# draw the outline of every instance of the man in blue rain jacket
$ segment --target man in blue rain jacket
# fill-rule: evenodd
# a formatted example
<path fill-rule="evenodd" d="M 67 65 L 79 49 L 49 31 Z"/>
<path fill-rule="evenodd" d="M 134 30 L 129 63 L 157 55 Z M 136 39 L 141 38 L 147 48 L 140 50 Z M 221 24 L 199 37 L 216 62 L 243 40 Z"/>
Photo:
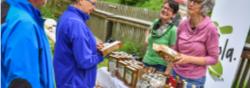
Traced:
<path fill-rule="evenodd" d="M 45 0 L 6 0 L 10 7 L 6 17 L 6 21 L 1 26 L 1 56 L 2 54 L 1 63 L 1 88 L 8 88 L 11 83 L 19 83 L 12 80 L 20 79 L 24 79 L 30 84 L 32 88 L 54 88 L 54 75 L 52 61 L 51 53 L 48 40 L 45 34 L 43 27 L 44 20 L 41 17 L 41 15 L 37 7 L 43 5 Z"/>
<path fill-rule="evenodd" d="M 102 43 L 97 43 L 93 34 L 90 29 L 87 25 L 86 22 L 89 18 L 89 14 L 94 10 L 95 6 L 96 0 L 73 0 L 73 5 L 70 5 L 67 9 L 62 15 L 58 21 L 58 23 L 56 31 L 56 39 L 54 61 L 54 65 L 57 88 L 93 88 L 95 85 L 96 78 L 97 64 L 104 60 L 101 54 L 98 49 L 102 47 Z"/>

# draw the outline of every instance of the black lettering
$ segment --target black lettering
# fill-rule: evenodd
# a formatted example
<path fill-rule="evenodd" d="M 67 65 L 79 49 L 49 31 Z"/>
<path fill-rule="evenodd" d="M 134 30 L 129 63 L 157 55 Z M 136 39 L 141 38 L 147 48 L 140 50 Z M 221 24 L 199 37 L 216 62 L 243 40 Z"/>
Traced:
<path fill-rule="evenodd" d="M 234 50 L 234 48 L 231 48 L 227 50 L 226 54 L 226 58 L 229 58 L 229 62 L 232 62 Z"/>

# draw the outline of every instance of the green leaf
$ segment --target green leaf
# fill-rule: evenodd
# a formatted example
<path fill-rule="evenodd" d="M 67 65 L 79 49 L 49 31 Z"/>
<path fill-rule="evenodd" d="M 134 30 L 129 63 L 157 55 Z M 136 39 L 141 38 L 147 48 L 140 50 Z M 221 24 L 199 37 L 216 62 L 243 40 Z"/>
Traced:
<path fill-rule="evenodd" d="M 220 32 L 223 34 L 230 34 L 234 31 L 233 30 L 232 26 L 224 26 L 220 27 Z"/>
<path fill-rule="evenodd" d="M 218 78 L 222 78 L 221 77 L 223 73 L 223 69 L 222 65 L 220 61 L 218 61 L 218 63 L 214 65 L 208 67 L 209 74 L 214 77 Z"/>

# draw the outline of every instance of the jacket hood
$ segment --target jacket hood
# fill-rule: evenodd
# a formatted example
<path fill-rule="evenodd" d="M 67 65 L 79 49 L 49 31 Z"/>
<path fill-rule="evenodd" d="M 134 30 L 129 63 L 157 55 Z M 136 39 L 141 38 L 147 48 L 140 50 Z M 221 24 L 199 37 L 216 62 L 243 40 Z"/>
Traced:
<path fill-rule="evenodd" d="M 206 27 L 212 24 L 213 24 L 213 23 L 209 17 L 207 15 L 196 27 L 194 31 L 197 32 L 204 30 Z M 185 22 L 186 24 L 185 25 L 191 33 L 193 31 L 190 23 L 190 19 L 185 20 L 189 22 Z"/>

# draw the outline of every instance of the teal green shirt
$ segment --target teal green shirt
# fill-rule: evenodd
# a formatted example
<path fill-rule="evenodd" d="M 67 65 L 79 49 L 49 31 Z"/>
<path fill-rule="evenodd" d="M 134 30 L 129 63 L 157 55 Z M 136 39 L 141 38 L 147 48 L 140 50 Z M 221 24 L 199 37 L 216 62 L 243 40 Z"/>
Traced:
<path fill-rule="evenodd" d="M 147 50 L 144 57 L 143 62 L 151 65 L 162 65 L 166 66 L 167 64 L 163 58 L 159 56 L 157 52 L 155 52 L 152 48 L 153 43 L 159 44 L 163 44 L 168 46 L 172 46 L 175 45 L 176 41 L 176 32 L 177 28 L 176 26 L 171 24 L 166 27 L 165 29 L 166 31 L 162 33 L 164 34 L 159 34 L 159 33 L 155 31 L 158 29 L 154 29 L 154 27 L 160 20 L 158 19 L 154 21 L 153 24 L 152 28 L 150 29 L 150 33 L 148 39 L 148 43 Z"/>

